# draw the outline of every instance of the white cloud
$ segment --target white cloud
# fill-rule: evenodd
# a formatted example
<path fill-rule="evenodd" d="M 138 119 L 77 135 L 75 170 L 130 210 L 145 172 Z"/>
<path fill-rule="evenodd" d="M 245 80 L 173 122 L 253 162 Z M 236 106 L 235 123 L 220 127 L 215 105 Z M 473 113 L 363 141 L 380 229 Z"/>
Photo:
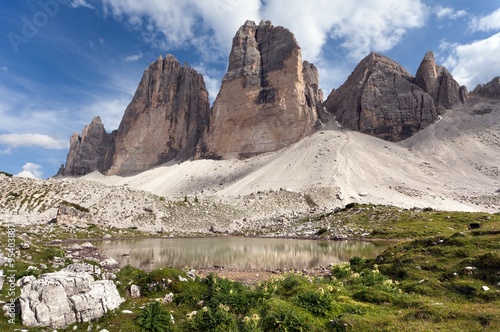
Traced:
<path fill-rule="evenodd" d="M 270 0 L 263 11 L 263 16 L 270 19 L 276 24 L 282 25 L 294 32 L 303 51 L 303 58 L 315 62 L 320 56 L 322 49 L 329 37 L 339 39 L 342 47 L 346 49 L 348 55 L 353 61 L 358 61 L 372 51 L 384 52 L 389 50 L 395 46 L 409 29 L 419 28 L 423 26 L 429 10 L 421 1 L 399 0 L 386 0 L 376 1 L 362 0 L 343 2 L 324 0 L 316 1 L 312 4 L 301 0 Z M 287 8 L 286 12 L 283 8 Z"/>
<path fill-rule="evenodd" d="M 50 136 L 41 134 L 19 134 L 14 133 L 10 134 L 0 134 L 0 144 L 5 145 L 9 147 L 38 147 L 46 149 L 57 150 L 63 150 L 69 148 L 69 144 L 67 140 L 56 139 Z"/>
<path fill-rule="evenodd" d="M 495 68 L 500 68 L 500 57 L 497 55 L 500 54 L 500 32 L 486 39 L 474 41 L 468 44 L 443 44 L 444 48 L 450 49 L 450 54 L 445 61 L 443 65 L 449 69 L 454 77 L 459 83 L 467 86 L 469 90 L 473 89 L 477 84 L 483 84 L 488 82 L 499 73 L 491 70 Z"/>
<path fill-rule="evenodd" d="M 0 151 L 0 155 L 11 155 L 12 153 L 12 148 L 8 147 Z"/>
<path fill-rule="evenodd" d="M 435 8 L 435 12 L 436 16 L 440 19 L 448 18 L 449 19 L 457 19 L 461 17 L 467 16 L 467 12 L 464 10 L 457 10 L 453 9 L 455 8 L 439 6 Z"/>
<path fill-rule="evenodd" d="M 399 43 L 408 30 L 422 27 L 431 10 L 420 0 L 356 0 L 345 2 L 326 0 L 317 0 L 313 4 L 299 0 L 215 0 L 205 1 L 187 0 L 183 1 L 171 0 L 103 0 L 105 11 L 126 22 L 134 28 L 145 30 L 145 40 L 168 51 L 180 47 L 194 47 L 202 54 L 206 63 L 225 62 L 231 45 L 231 41 L 237 30 L 248 18 L 258 23 L 261 19 L 270 20 L 276 25 L 284 26 L 294 33 L 302 50 L 303 59 L 320 64 L 325 68 L 331 68 L 332 72 L 345 72 L 346 63 L 339 65 L 323 55 L 323 48 L 329 40 L 335 39 L 345 51 L 348 62 L 355 63 L 372 51 L 386 52 Z M 212 99 L 217 91 L 221 75 L 204 72 L 208 89 Z"/>
<path fill-rule="evenodd" d="M 70 6 L 74 8 L 82 7 L 92 9 L 96 8 L 85 0 L 72 0 Z"/>
<path fill-rule="evenodd" d="M 473 31 L 489 31 L 500 30 L 500 8 L 495 11 L 489 15 L 483 17 L 477 18 L 477 17 L 473 19 L 472 20 L 470 24 L 470 29 Z"/>
<path fill-rule="evenodd" d="M 16 177 L 20 177 L 38 179 L 42 178 L 43 175 L 42 166 L 34 163 L 30 163 L 28 162 L 22 167 L 22 171 L 14 176 Z"/>
<path fill-rule="evenodd" d="M 128 56 L 127 55 L 124 59 L 125 62 L 131 62 L 139 60 L 143 58 L 143 54 L 141 53 L 137 54 Z"/>
<path fill-rule="evenodd" d="M 258 10 L 260 6 L 260 0 L 214 0 L 208 1 L 186 0 L 182 1 L 174 0 L 103 0 L 106 11 L 111 12 L 114 16 L 125 20 L 134 27 L 145 28 L 148 32 L 143 35 L 152 43 L 158 43 L 158 31 L 164 38 L 164 42 L 159 44 L 164 48 L 169 49 L 194 45 L 199 45 L 205 48 L 216 49 L 225 54 L 230 48 L 231 40 L 239 26 L 247 19 L 257 20 L 259 17 Z"/>

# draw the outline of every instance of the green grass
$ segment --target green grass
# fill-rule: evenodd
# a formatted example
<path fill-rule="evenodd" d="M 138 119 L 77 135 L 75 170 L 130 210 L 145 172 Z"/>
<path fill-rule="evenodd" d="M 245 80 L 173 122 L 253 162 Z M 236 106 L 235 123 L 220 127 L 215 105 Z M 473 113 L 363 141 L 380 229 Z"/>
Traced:
<path fill-rule="evenodd" d="M 185 271 L 165 268 L 147 272 L 127 266 L 117 272 L 119 293 L 127 300 L 119 309 L 92 323 L 92 332 L 105 328 L 111 331 L 140 331 L 136 317 L 147 316 L 145 306 L 171 292 L 175 295 L 172 303 L 160 305 L 161 312 L 171 314 L 174 320 L 173 331 L 420 331 L 500 331 L 500 218 L 499 214 L 447 212 L 429 210 L 405 210 L 392 207 L 353 204 L 341 210 L 314 217 L 312 222 L 322 222 L 321 235 L 329 232 L 329 224 L 340 224 L 371 231 L 371 238 L 397 239 L 393 246 L 373 260 L 355 256 L 347 263 L 333 266 L 329 277 L 311 277 L 295 273 L 277 275 L 252 287 L 214 275 L 185 282 L 179 280 L 179 276 L 186 277 Z M 33 240 L 32 246 L 16 260 L 16 267 L 21 271 L 29 265 L 38 264 L 62 253 L 56 245 L 46 250 L 45 242 L 52 239 L 79 236 L 98 237 L 117 230 L 103 230 L 97 227 L 75 233 L 64 227 L 58 226 L 53 229 L 53 234 L 36 237 L 29 229 L 18 229 L 17 234 L 27 233 Z M 131 283 L 142 287 L 143 297 L 132 300 L 127 292 Z M 71 325 L 63 331 L 87 331 L 89 323 Z M 0 331 L 7 331 L 21 327 L 18 323 L 12 326 L 1 320 Z M 481 223 L 480 229 L 467 230 L 470 223 Z M 5 286 L 0 299 L 6 300 Z M 121 313 L 123 309 L 131 310 L 132 314 Z M 0 240 L 5 241 L 7 237 L 3 231 Z M 27 329 L 31 331 L 44 331 L 44 329 Z M 141 234 L 130 231 L 130 236 Z"/>

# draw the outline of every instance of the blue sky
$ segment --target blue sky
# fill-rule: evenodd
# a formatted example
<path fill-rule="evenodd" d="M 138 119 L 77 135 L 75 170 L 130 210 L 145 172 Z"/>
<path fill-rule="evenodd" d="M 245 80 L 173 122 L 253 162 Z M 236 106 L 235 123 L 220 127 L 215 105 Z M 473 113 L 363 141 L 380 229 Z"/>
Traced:
<path fill-rule="evenodd" d="M 433 50 L 438 63 L 446 66 L 460 83 L 472 89 L 479 83 L 486 83 L 500 73 L 500 0 L 464 0 L 446 1 L 424 0 L 353 0 L 349 1 L 323 0 L 304 1 L 298 0 L 22 0 L 0 0 L 0 170 L 14 174 L 44 178 L 52 176 L 65 161 L 71 134 L 80 131 L 95 115 L 100 115 L 108 132 L 117 128 L 126 107 L 130 101 L 145 68 L 160 55 L 174 54 L 181 63 L 186 62 L 204 75 L 211 101 L 215 98 L 222 77 L 226 69 L 232 38 L 239 27 L 248 19 L 258 21 L 265 19 L 286 27 L 294 33 L 302 49 L 303 59 L 315 63 L 320 72 L 320 84 L 326 98 L 332 89 L 342 84 L 359 61 L 371 51 L 382 53 L 399 62 L 414 74 L 425 52 Z"/>

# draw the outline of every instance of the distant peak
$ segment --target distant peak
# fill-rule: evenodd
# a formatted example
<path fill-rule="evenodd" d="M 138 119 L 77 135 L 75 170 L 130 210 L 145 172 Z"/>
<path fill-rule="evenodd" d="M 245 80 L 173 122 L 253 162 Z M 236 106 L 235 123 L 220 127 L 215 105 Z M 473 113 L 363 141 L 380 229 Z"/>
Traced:
<path fill-rule="evenodd" d="M 98 125 L 102 125 L 102 121 L 100 117 L 101 116 L 96 116 L 92 119 L 91 124 Z"/>

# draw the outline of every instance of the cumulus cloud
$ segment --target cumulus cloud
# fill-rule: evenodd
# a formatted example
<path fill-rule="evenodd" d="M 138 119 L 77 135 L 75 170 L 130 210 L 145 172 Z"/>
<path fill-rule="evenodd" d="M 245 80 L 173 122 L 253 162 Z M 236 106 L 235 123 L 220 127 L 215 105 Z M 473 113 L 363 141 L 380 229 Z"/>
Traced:
<path fill-rule="evenodd" d="M 37 164 L 28 162 L 22 167 L 22 171 L 14 176 L 16 177 L 20 177 L 38 179 L 42 178 L 43 175 L 42 166 Z"/>
<path fill-rule="evenodd" d="M 152 37 L 151 41 L 155 40 L 158 31 L 163 35 L 167 48 L 182 47 L 188 45 L 197 47 L 202 54 L 207 48 L 219 50 L 225 57 L 231 45 L 231 40 L 238 28 L 248 19 L 256 21 L 267 18 L 277 25 L 282 25 L 294 32 L 303 50 L 304 58 L 313 61 L 318 59 L 322 48 L 329 38 L 339 39 L 351 58 L 358 60 L 371 51 L 387 51 L 396 45 L 408 30 L 423 26 L 430 9 L 419 0 L 354 0 L 347 3 L 327 0 L 318 0 L 312 5 L 301 0 L 223 0 L 202 1 L 188 0 L 184 1 L 170 0 L 103 0 L 106 9 L 116 17 L 123 19 L 134 26 L 146 28 Z"/>
<path fill-rule="evenodd" d="M 57 150 L 64 150 L 69 148 L 69 144 L 67 140 L 56 139 L 50 136 L 42 134 L 21 134 L 13 133 L 11 134 L 0 134 L 0 144 L 5 145 L 12 148 L 21 147 L 38 147 L 46 149 Z"/>
<path fill-rule="evenodd" d="M 96 8 L 85 0 L 72 0 L 70 4 L 71 7 L 75 8 L 82 7 L 92 9 Z"/>
<path fill-rule="evenodd" d="M 260 4 L 260 0 L 215 0 L 207 1 L 187 0 L 183 1 L 173 0 L 103 0 L 104 8 L 118 18 L 123 19 L 133 26 L 147 29 L 147 37 L 153 42 L 157 39 L 159 33 L 165 38 L 163 46 L 168 49 L 183 47 L 191 45 L 198 45 L 226 51 L 230 48 L 230 41 L 238 27 L 247 19 L 258 19 L 258 11 Z"/>
<path fill-rule="evenodd" d="M 439 6 L 435 8 L 435 12 L 436 16 L 440 19 L 448 18 L 449 19 L 457 19 L 461 17 L 467 16 L 467 12 L 464 10 L 457 10 L 453 9 L 455 8 Z"/>
<path fill-rule="evenodd" d="M 482 17 L 477 17 L 472 19 L 470 25 L 470 29 L 473 31 L 489 31 L 500 30 L 500 8 L 495 11 L 489 15 Z"/>
<path fill-rule="evenodd" d="M 341 2 L 325 0 L 315 1 L 314 5 L 300 0 L 289 1 L 285 0 L 271 0 L 263 10 L 263 16 L 272 17 L 273 22 L 285 26 L 294 32 L 303 50 L 304 58 L 313 61 L 317 60 L 326 41 L 330 38 L 338 39 L 350 58 L 355 61 L 359 60 L 371 51 L 385 52 L 391 49 L 400 41 L 408 30 L 421 27 L 424 25 L 429 9 L 420 1 L 398 0 L 388 0 L 378 1 L 360 0 L 345 2 Z M 286 12 L 282 8 L 287 8 Z"/>
<path fill-rule="evenodd" d="M 139 60 L 143 58 L 143 54 L 141 53 L 137 54 L 128 56 L 127 55 L 124 59 L 125 62 L 131 62 Z"/>
<path fill-rule="evenodd" d="M 497 55 L 500 54 L 500 32 L 488 38 L 480 40 L 474 41 L 468 44 L 444 44 L 443 48 L 449 49 L 450 53 L 443 65 L 450 69 L 454 77 L 459 83 L 467 86 L 469 90 L 474 88 L 478 84 L 484 84 L 491 80 L 494 76 L 499 74 L 496 72 L 492 72 L 491 68 L 500 68 L 500 57 Z"/>

